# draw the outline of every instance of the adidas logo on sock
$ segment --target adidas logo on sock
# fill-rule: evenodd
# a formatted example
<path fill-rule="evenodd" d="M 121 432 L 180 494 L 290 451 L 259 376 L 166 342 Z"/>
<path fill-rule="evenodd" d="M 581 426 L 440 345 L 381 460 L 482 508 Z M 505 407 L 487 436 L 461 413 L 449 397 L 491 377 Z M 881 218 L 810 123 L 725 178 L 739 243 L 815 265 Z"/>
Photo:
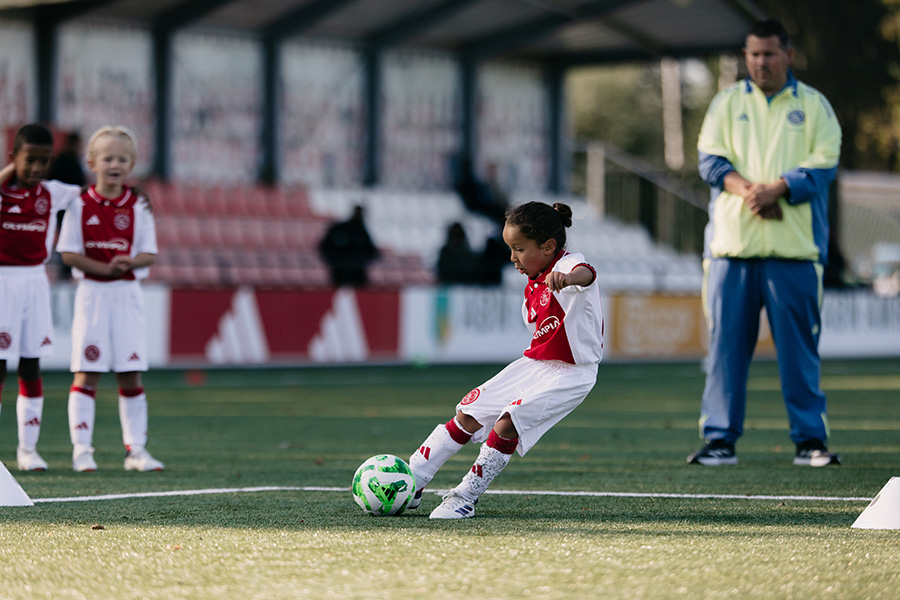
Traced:
<path fill-rule="evenodd" d="M 423 457 L 427 460 L 429 460 L 430 456 L 430 447 L 425 446 L 421 446 L 419 450 L 419 453 L 423 455 Z"/>
<path fill-rule="evenodd" d="M 89 425 L 85 422 L 80 423 L 74 427 L 74 430 L 88 430 L 90 429 Z"/>
<path fill-rule="evenodd" d="M 34 417 L 23 424 L 26 426 L 39 426 L 41 425 L 41 421 L 38 417 Z"/>

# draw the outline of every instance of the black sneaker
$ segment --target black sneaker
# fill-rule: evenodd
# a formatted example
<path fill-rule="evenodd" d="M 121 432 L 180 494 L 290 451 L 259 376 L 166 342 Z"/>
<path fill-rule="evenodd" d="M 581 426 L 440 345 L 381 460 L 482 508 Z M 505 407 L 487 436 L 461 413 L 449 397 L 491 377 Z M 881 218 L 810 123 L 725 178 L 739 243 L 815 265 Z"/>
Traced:
<path fill-rule="evenodd" d="M 841 464 L 841 459 L 839 455 L 831 453 L 823 442 L 818 440 L 811 440 L 797 444 L 795 457 L 793 460 L 793 465 L 819 467 Z"/>
<path fill-rule="evenodd" d="M 709 440 L 704 447 L 688 456 L 686 461 L 690 464 L 698 464 L 709 466 L 736 465 L 738 461 L 735 451 L 735 447 L 733 443 L 726 442 L 720 439 Z"/>

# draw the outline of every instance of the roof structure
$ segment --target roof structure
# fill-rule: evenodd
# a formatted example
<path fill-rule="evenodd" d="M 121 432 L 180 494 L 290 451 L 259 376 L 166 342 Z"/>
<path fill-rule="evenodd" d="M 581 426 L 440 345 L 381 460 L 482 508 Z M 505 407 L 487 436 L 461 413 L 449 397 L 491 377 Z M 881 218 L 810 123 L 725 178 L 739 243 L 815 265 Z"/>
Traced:
<path fill-rule="evenodd" d="M 740 48 L 749 24 L 764 13 L 750 0 L 152 0 L 0 0 L 0 15 L 63 21 L 79 16 L 171 29 L 189 26 L 256 33 L 262 38 L 282 39 L 294 35 L 387 47 L 402 46 L 440 50 L 478 61 L 499 57 L 549 61 L 570 65 L 637 60 L 663 56 L 696 56 Z"/>
<path fill-rule="evenodd" d="M 33 23 L 37 43 L 38 119 L 52 123 L 57 28 L 65 22 L 81 18 L 135 25 L 152 31 L 156 100 L 154 173 L 167 179 L 170 169 L 169 150 L 173 35 L 187 28 L 237 32 L 257 36 L 264 48 L 261 181 L 278 181 L 277 143 L 279 47 L 290 38 L 338 41 L 359 46 L 365 64 L 366 146 L 363 182 L 368 185 L 379 183 L 381 53 L 396 48 L 435 50 L 452 54 L 459 61 L 462 78 L 461 156 L 472 157 L 476 115 L 475 74 L 480 63 L 494 59 L 516 59 L 545 64 L 548 77 L 550 119 L 548 135 L 550 190 L 562 190 L 564 152 L 562 120 L 564 73 L 570 67 L 593 64 L 699 56 L 740 49 L 749 26 L 765 14 L 750 0 L 67 0 L 0 0 L 0 18 L 27 19 Z"/>

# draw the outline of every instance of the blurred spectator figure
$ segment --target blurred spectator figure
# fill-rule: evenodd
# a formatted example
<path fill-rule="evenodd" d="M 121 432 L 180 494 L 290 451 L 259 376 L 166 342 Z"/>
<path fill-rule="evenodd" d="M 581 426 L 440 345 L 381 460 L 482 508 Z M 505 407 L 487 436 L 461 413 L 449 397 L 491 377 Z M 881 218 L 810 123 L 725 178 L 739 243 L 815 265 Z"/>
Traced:
<path fill-rule="evenodd" d="M 379 257 L 379 252 L 373 243 L 365 225 L 363 207 L 358 205 L 354 207 L 352 216 L 348 220 L 335 223 L 329 227 L 319 246 L 320 255 L 330 268 L 332 283 L 336 286 L 353 286 L 362 287 L 367 284 L 367 264 Z"/>
<path fill-rule="evenodd" d="M 86 185 L 86 178 L 81 159 L 81 152 L 82 142 L 80 134 L 74 131 L 67 134 L 65 145 L 62 151 L 55 156 L 48 173 L 47 179 L 56 180 L 70 184 L 82 186 Z"/>
<path fill-rule="evenodd" d="M 448 227 L 446 240 L 440 251 L 437 267 L 438 280 L 442 283 L 449 284 L 463 284 L 480 283 L 482 279 L 481 258 L 471 248 L 463 226 L 458 222 L 454 222 Z"/>
<path fill-rule="evenodd" d="M 497 207 L 502 208 L 502 214 L 500 216 L 500 220 L 505 223 L 506 211 L 509 205 L 509 200 L 508 195 L 504 188 L 499 181 L 499 169 L 497 163 L 491 162 L 486 166 L 487 185 L 491 198 L 492 204 Z"/>
<path fill-rule="evenodd" d="M 498 285 L 502 283 L 502 272 L 505 267 L 512 264 L 510 260 L 510 248 L 497 236 L 490 236 L 486 241 L 484 250 L 481 257 L 481 270 L 482 274 L 481 281 L 486 284 L 493 285 Z"/>
<path fill-rule="evenodd" d="M 46 177 L 49 180 L 55 180 L 65 183 L 84 187 L 87 182 L 86 175 L 82 163 L 82 140 L 80 134 L 76 131 L 72 131 L 66 137 L 65 144 L 61 152 L 54 157 Z M 58 272 L 58 277 L 63 280 L 71 279 L 71 269 L 63 263 L 59 254 L 55 249 L 55 240 L 54 249 L 50 258 L 49 262 Z M 64 211 L 58 212 L 57 234 L 60 230 Z"/>
<path fill-rule="evenodd" d="M 496 165 L 490 166 L 494 176 L 488 184 L 481 180 L 475 174 L 471 159 L 463 158 L 460 163 L 458 176 L 454 187 L 468 210 L 486 215 L 501 227 L 505 222 L 507 203 L 506 195 L 500 189 L 496 181 Z"/>

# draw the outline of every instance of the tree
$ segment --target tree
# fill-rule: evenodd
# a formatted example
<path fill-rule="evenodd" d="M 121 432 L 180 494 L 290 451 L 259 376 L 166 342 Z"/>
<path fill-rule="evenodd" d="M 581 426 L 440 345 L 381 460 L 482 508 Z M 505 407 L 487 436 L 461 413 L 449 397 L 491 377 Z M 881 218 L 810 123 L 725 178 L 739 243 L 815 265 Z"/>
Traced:
<path fill-rule="evenodd" d="M 897 0 L 792 0 L 757 0 L 757 4 L 771 17 L 781 21 L 791 36 L 795 50 L 794 73 L 798 78 L 820 90 L 832 104 L 843 128 L 842 167 L 851 169 L 894 170 L 900 168 L 896 146 L 900 135 L 900 117 L 893 108 L 898 98 L 898 70 L 900 66 L 900 47 L 897 43 L 898 21 Z"/>

